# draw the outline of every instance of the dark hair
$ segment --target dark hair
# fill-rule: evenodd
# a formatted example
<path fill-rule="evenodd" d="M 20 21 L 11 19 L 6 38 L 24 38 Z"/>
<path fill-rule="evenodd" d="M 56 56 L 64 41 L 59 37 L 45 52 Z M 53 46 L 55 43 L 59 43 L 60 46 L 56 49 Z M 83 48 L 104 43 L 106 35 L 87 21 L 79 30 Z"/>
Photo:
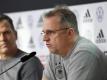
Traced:
<path fill-rule="evenodd" d="M 67 23 L 65 24 L 69 25 L 67 26 L 73 28 L 77 34 L 79 34 L 77 20 L 75 14 L 70 10 L 69 10 L 67 6 L 59 5 L 55 7 L 56 8 L 52 10 L 47 13 L 45 13 L 44 17 L 48 18 L 49 17 L 55 16 L 59 16 L 61 20 L 61 24 Z"/>
<path fill-rule="evenodd" d="M 8 16 L 3 14 L 1 14 L 0 17 L 0 22 L 4 20 L 7 20 L 11 26 L 9 26 L 13 29 L 12 30 L 16 32 L 14 27 L 12 19 Z"/>

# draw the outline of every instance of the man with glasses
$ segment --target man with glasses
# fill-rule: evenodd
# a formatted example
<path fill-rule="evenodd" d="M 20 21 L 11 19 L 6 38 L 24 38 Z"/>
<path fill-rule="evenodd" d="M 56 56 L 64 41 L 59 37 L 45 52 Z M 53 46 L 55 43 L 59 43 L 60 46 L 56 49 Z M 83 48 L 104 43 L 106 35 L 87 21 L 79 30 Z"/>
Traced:
<path fill-rule="evenodd" d="M 45 68 L 44 73 L 43 71 L 43 76 L 42 80 L 105 80 L 105 76 L 106 72 L 105 67 L 105 57 L 103 53 L 90 41 L 80 36 L 79 34 L 76 17 L 73 12 L 69 10 L 66 6 L 59 6 L 57 7 L 51 11 L 50 11 L 43 16 L 43 31 L 42 29 L 43 40 L 45 41 L 46 45 L 48 48 L 51 54 L 49 56 L 49 61 Z"/>

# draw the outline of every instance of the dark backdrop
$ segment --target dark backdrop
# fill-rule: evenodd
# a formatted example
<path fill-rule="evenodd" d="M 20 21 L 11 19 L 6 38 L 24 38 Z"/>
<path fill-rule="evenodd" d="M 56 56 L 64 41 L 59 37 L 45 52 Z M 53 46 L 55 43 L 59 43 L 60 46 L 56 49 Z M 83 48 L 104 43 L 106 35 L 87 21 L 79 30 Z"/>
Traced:
<path fill-rule="evenodd" d="M 83 4 L 90 3 L 100 2 L 107 1 L 107 0 L 1 0 L 0 3 L 0 13 L 16 12 L 21 11 L 33 10 L 40 9 L 49 8 L 53 7 L 58 4 L 62 4 L 73 5 Z"/>

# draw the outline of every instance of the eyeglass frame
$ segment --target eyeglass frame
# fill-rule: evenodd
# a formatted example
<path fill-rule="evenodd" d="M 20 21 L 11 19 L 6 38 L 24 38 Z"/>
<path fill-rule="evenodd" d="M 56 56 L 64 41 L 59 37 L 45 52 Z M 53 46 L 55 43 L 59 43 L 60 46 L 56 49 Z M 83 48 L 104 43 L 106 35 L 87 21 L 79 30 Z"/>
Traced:
<path fill-rule="evenodd" d="M 41 35 L 45 36 L 43 35 L 48 35 L 49 36 L 58 32 L 64 30 L 71 29 L 67 27 L 66 28 L 62 28 L 55 30 L 51 30 L 43 31 L 42 30 Z"/>

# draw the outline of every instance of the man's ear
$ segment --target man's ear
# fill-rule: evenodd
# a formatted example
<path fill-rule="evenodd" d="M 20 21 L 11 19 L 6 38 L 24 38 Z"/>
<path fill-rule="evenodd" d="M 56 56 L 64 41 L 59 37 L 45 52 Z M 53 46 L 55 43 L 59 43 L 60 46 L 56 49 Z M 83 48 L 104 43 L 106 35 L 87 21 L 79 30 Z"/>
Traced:
<path fill-rule="evenodd" d="M 69 33 L 68 33 L 71 37 L 73 35 L 75 31 L 74 30 L 73 28 L 69 28 Z"/>

